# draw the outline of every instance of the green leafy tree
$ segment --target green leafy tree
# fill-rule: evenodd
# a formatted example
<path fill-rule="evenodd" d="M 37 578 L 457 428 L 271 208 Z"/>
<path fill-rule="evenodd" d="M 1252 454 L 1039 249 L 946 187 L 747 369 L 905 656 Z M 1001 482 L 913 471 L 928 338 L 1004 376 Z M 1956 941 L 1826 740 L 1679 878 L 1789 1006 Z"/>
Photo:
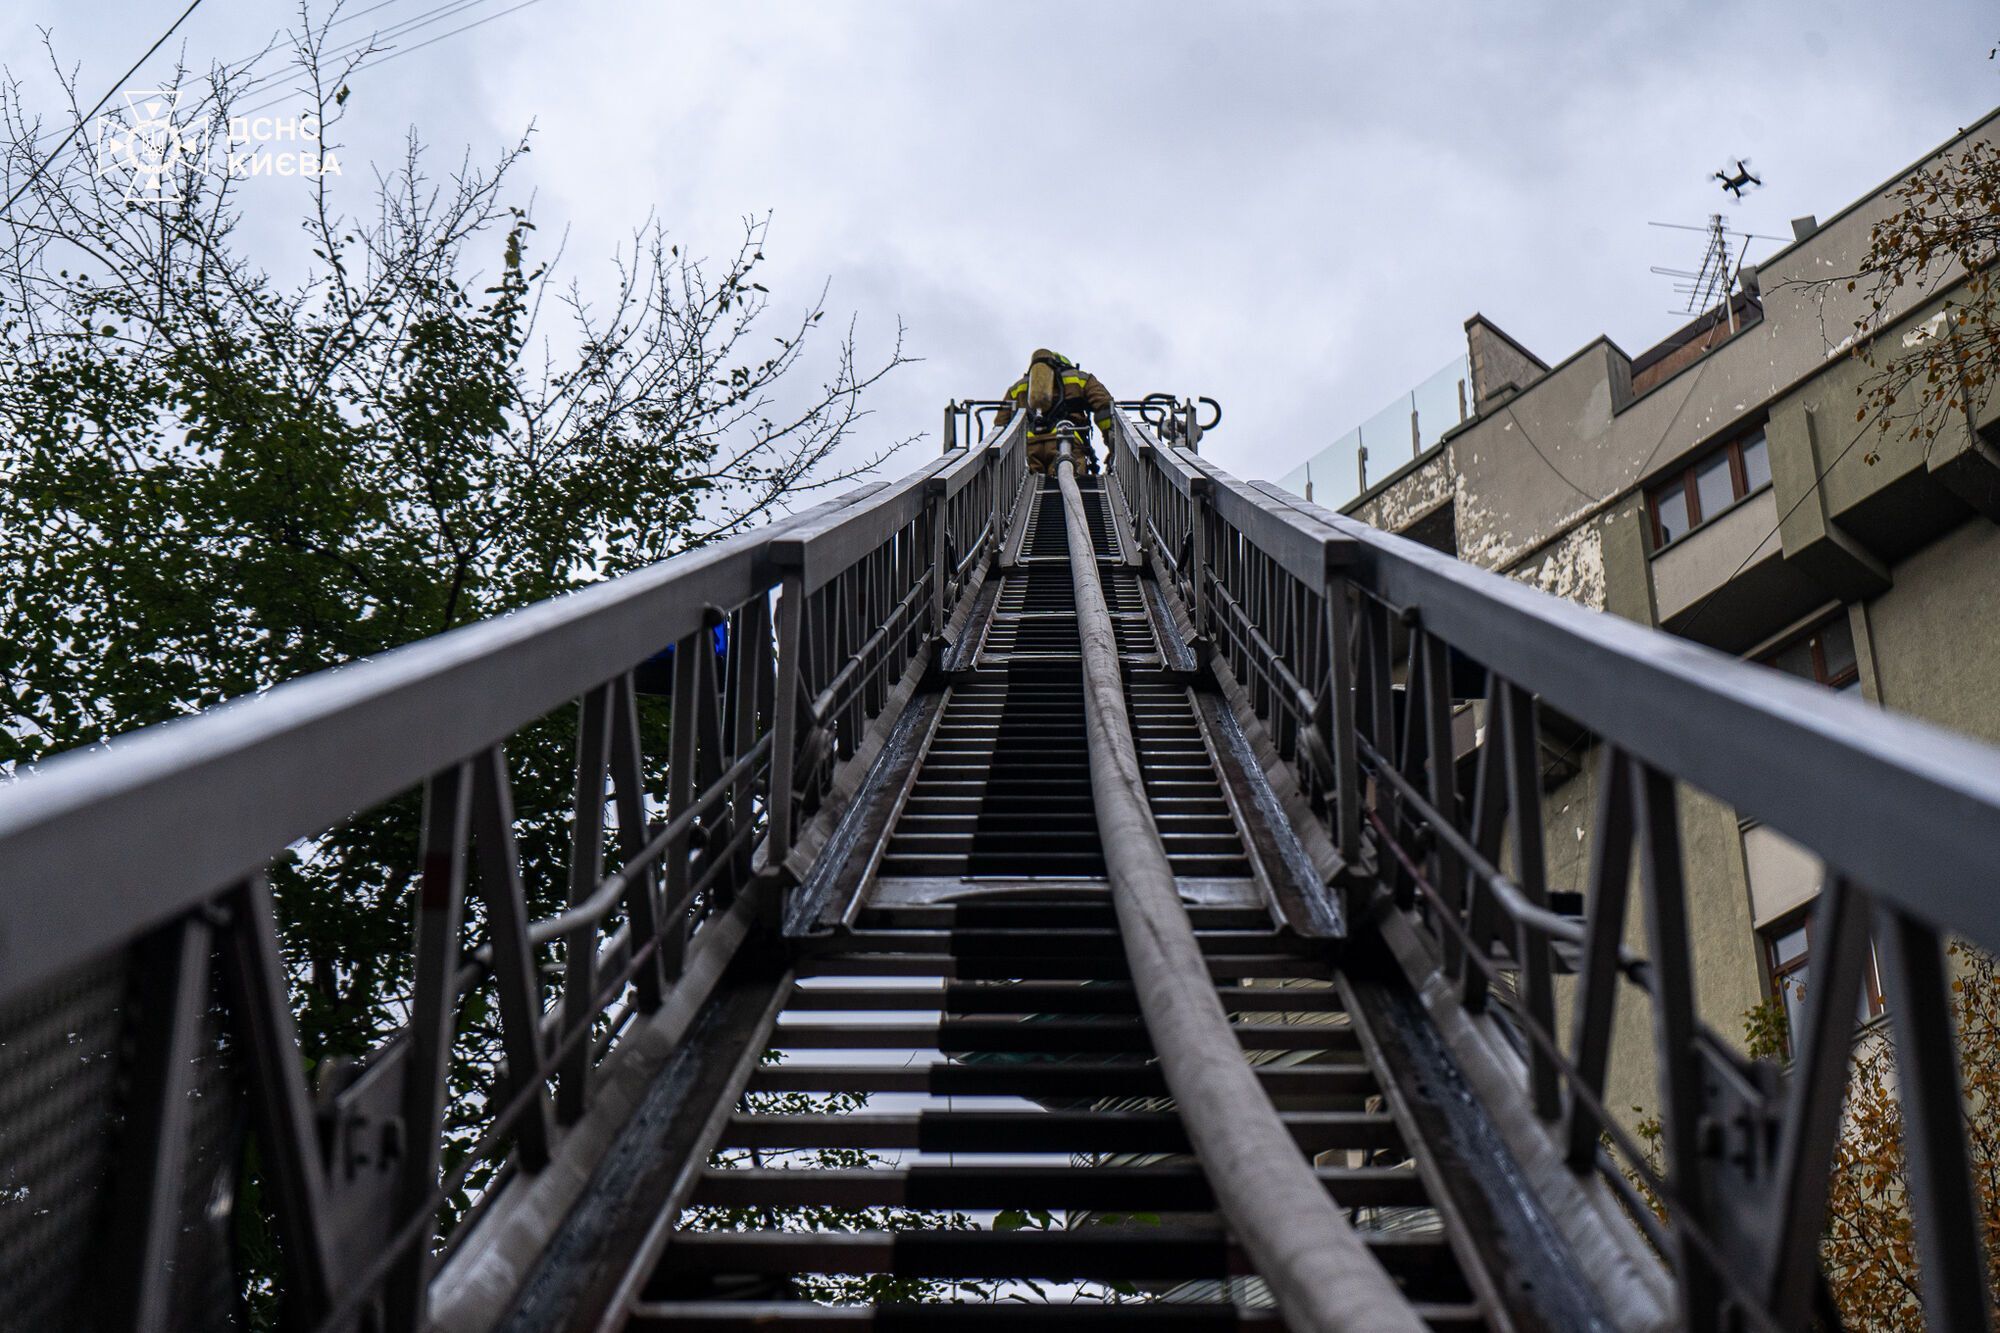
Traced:
<path fill-rule="evenodd" d="M 42 759 L 570 591 L 753 524 L 877 464 L 883 452 L 841 464 L 868 390 L 905 361 L 901 341 L 864 369 L 853 338 L 824 335 L 825 293 L 780 324 L 759 276 L 768 219 L 747 218 L 734 251 L 711 263 L 685 254 L 656 221 L 639 227 L 602 282 L 564 282 L 535 253 L 536 221 L 512 200 L 526 138 L 482 167 L 466 161 L 439 176 L 415 135 L 357 212 L 344 209 L 337 178 L 246 184 L 184 164 L 164 202 L 127 202 L 122 181 L 96 174 L 88 150 L 49 157 L 54 142 L 11 84 L 0 89 L 0 196 L 21 194 L 0 223 L 0 716 L 0 777 Z M 301 1042 L 311 1065 L 368 1051 L 400 1023 L 411 983 L 408 948 L 419 817 L 414 793 L 300 845 L 272 872 Z M 562 893 L 574 720 L 559 714 L 511 740 L 524 874 L 536 912 L 550 911 Z M 325 150 L 354 106 L 345 77 L 369 51 L 325 59 L 325 21 L 305 24 L 295 52 L 304 113 L 317 117 Z M 474 991 L 462 1012 L 453 1152 L 462 1152 L 492 1067 L 491 997 Z M 258 206 L 303 204 L 304 265 L 282 281 L 251 251 L 244 223 L 254 194 Z M 182 118 L 224 126 L 248 73 L 219 67 L 200 78 L 181 71 Z"/>

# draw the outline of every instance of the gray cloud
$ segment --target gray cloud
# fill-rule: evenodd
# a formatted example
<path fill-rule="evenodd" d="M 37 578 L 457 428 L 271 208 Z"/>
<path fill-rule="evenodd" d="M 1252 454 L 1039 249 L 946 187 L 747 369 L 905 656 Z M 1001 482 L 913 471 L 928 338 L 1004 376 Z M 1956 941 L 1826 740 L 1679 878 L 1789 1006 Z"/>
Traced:
<path fill-rule="evenodd" d="M 1676 324 L 1666 283 L 1647 267 L 1688 260 L 1700 238 L 1647 227 L 1648 220 L 1696 223 L 1720 207 L 1734 226 L 1783 236 L 1792 215 L 1833 212 L 2000 100 L 2000 74 L 1984 56 L 2000 34 L 1991 6 L 1967 2 L 1903 7 L 1838 3 L 1663 6 L 1285 3 L 690 3 L 550 0 L 360 77 L 347 134 L 355 163 L 388 157 L 412 121 L 452 159 L 462 144 L 485 154 L 535 122 L 535 147 L 526 169 L 547 243 L 567 224 L 572 270 L 582 278 L 650 211 L 699 252 L 726 248 L 742 213 L 774 211 L 769 283 L 782 309 L 802 304 L 830 277 L 835 309 L 858 312 L 864 347 L 884 348 L 900 314 L 923 361 L 879 396 L 873 432 L 884 439 L 934 427 L 944 397 L 997 392 L 1037 342 L 1062 346 L 1124 395 L 1159 389 L 1221 397 L 1230 417 L 1210 446 L 1223 465 L 1251 476 L 1277 476 L 1455 354 L 1464 317 L 1481 309 L 1550 360 L 1604 331 L 1636 350 Z M 45 25 L 91 87 L 115 76 L 172 16 L 162 4 L 18 0 L 0 23 L 7 63 L 42 88 L 32 29 Z M 191 60 L 243 54 L 283 19 L 264 4 L 210 0 L 187 31 Z M 1739 208 L 1728 207 L 1706 174 L 1740 152 L 1770 183 Z M 276 198 L 258 232 L 280 253 L 292 234 Z"/>

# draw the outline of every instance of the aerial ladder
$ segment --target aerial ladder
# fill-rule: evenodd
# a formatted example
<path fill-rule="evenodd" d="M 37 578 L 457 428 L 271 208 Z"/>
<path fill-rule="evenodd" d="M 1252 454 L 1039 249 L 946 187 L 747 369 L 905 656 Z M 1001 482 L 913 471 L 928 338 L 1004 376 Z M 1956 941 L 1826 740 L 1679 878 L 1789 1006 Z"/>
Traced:
<path fill-rule="evenodd" d="M 1932 1328 L 1984 1329 L 1990 1300 L 1968 1169 L 1941 941 L 2000 945 L 1987 887 L 2000 840 L 2000 752 L 1539 593 L 1212 466 L 1199 403 L 1158 397 L 1120 406 L 1106 471 L 1027 472 L 1023 421 L 984 431 L 979 403 L 947 408 L 944 454 L 920 469 L 638 573 L 44 766 L 0 791 L 0 1329 L 241 1327 L 251 1298 L 303 1329 L 1805 1329 L 1832 1317 L 1817 1251 L 1867 950 L 1879 957 L 1900 1062 L 1925 1310 Z M 267 867 L 400 793 L 422 801 L 424 830 L 397 1027 L 363 1057 L 302 1068 Z M 1745 1058 L 1698 1022 L 1676 803 L 1694 787 L 1780 829 L 1830 868 L 1815 916 L 1814 986 L 1789 1071 Z M 577 734 L 563 882 L 527 882 L 508 744 L 560 712 Z M 1665 1160 L 1655 1165 L 1605 1100 L 1617 1002 L 1648 1012 Z M 1587 877 L 1554 882 L 1542 819 L 1551 768 L 1579 756 L 1597 774 Z"/>

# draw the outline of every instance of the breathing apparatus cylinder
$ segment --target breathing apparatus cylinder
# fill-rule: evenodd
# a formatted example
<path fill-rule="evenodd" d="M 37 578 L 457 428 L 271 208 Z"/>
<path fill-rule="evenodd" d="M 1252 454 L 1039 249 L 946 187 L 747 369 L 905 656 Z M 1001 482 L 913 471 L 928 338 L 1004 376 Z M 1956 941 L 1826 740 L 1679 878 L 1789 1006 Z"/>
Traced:
<path fill-rule="evenodd" d="M 1057 370 L 1051 362 L 1038 359 L 1029 368 L 1026 401 L 1029 409 L 1038 414 L 1045 414 L 1057 405 L 1060 395 L 1060 383 Z"/>

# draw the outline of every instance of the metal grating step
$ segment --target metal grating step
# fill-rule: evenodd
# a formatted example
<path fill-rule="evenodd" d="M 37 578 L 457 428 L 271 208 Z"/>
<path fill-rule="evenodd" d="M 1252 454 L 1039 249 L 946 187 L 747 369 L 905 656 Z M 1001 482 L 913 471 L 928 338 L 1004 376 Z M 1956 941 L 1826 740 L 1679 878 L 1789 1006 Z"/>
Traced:
<path fill-rule="evenodd" d="M 1076 661 L 1082 648 L 1073 612 L 1012 616 L 995 615 L 980 646 L 981 665 L 997 665 L 1026 656 L 1061 657 Z M 1153 626 L 1140 614 L 1113 617 L 1112 628 L 1118 650 L 1124 658 L 1153 662 L 1160 660 Z"/>
<path fill-rule="evenodd" d="M 1088 894 L 1071 894 L 1058 901 L 1039 895 L 1016 898 L 989 898 L 920 906 L 864 906 L 857 923 L 864 928 L 937 928 L 1076 927 L 1116 928 L 1116 911 L 1107 889 Z M 1272 924 L 1267 909 L 1193 904 L 1185 909 L 1196 928 L 1224 930 L 1267 930 Z"/>
<path fill-rule="evenodd" d="M 1012 1015 L 949 1019 L 933 1023 L 902 1024 L 834 1022 L 798 1023 L 784 1027 L 774 1036 L 775 1050 L 911 1048 L 937 1049 L 966 1054 L 1032 1054 L 1059 1057 L 1082 1054 L 1126 1053 L 1151 1054 L 1151 1039 L 1143 1023 L 1132 1017 L 1116 1021 L 1106 1018 L 1073 1019 L 1039 1016 L 1031 1023 Z M 1286 1023 L 1242 1023 L 1234 1027 L 1244 1049 L 1276 1051 L 1352 1049 L 1351 1030 Z"/>
<path fill-rule="evenodd" d="M 1019 667 L 1000 676 L 955 687 L 877 870 L 883 876 L 1028 877 L 1101 878 L 1105 869 L 1089 811 L 1089 771 L 1080 676 L 1075 667 Z"/>
<path fill-rule="evenodd" d="M 1051 980 L 1130 981 L 1130 973 L 1122 957 L 961 958 L 945 953 L 861 955 L 827 954 L 802 958 L 794 970 L 799 977 L 913 977 L 964 980 Z M 1204 962 L 1215 980 L 1288 979 L 1332 980 L 1331 965 L 1281 953 L 1208 957 Z"/>
<path fill-rule="evenodd" d="M 1034 493 L 1019 565 L 1007 570 L 979 645 L 978 660 L 982 666 L 996 666 L 1027 659 L 1079 659 L 1080 651 L 1072 579 L 1068 559 L 1068 535 L 1059 492 L 1048 487 Z M 1100 489 L 1085 493 L 1095 552 L 1102 564 L 1105 597 L 1119 654 L 1135 662 L 1154 664 L 1164 661 L 1137 570 L 1122 563 L 1122 547 Z"/>
<path fill-rule="evenodd" d="M 1128 1330 L 1145 1330 L 1149 1333 L 1269 1333 L 1286 1327 L 1275 1310 L 1253 1308 L 1219 1300 L 1202 1303 L 1067 1304 L 1055 1308 L 1041 1299 L 1007 1303 L 947 1302 L 915 1309 L 905 1306 L 832 1306 L 802 1301 L 749 1302 L 674 1300 L 642 1303 L 633 1309 L 629 1329 L 680 1333 L 739 1333 L 743 1330 L 780 1329 L 795 1333 L 858 1333 L 878 1329 L 910 1333 L 983 1333 L 987 1330 Z M 1419 1320 L 1436 1333 L 1467 1333 L 1488 1327 L 1476 1304 L 1444 1305 L 1418 1303 L 1413 1307 Z"/>
<path fill-rule="evenodd" d="M 668 1240 L 626 1311 L 628 1328 L 990 1327 L 1033 1316 L 1041 1327 L 1278 1328 L 1243 1302 L 1251 1267 L 1228 1235 L 1151 1050 L 1106 898 L 864 908 L 859 928 L 805 959 L 765 1042 L 772 1052 L 752 1074 Z M 1196 907 L 1197 938 L 1216 971 L 1217 992 L 1248 1060 L 1319 1179 L 1430 1326 L 1461 1331 L 1487 1327 L 1344 1006 L 1320 946 L 1278 933 L 1255 910 Z"/>
<path fill-rule="evenodd" d="M 907 1278 L 1139 1279 L 1183 1281 L 1196 1277 L 1216 1279 L 1247 1276 L 1254 1271 L 1218 1225 L 1097 1225 L 1083 1230 L 987 1232 L 950 1230 L 861 1233 L 804 1237 L 775 1231 L 688 1235 L 669 1248 L 666 1266 L 645 1292 L 650 1299 L 703 1290 L 716 1273 L 790 1274 L 795 1272 L 886 1274 Z M 1457 1273 L 1443 1238 L 1376 1234 L 1364 1237 L 1375 1257 L 1400 1281 L 1444 1288 Z"/>
<path fill-rule="evenodd" d="M 873 1065 L 803 1062 L 766 1067 L 751 1075 L 751 1091 L 906 1093 L 934 1097 L 1019 1096 L 1053 1105 L 1102 1098 L 1166 1098 L 1165 1078 L 1151 1063 L 1112 1064 L 1106 1061 L 1080 1065 L 1072 1060 L 1021 1060 L 973 1065 L 940 1062 L 892 1067 Z M 1280 1109 L 1296 1109 L 1335 1097 L 1358 1098 L 1374 1094 L 1378 1086 L 1371 1067 L 1360 1062 L 1260 1068 L 1260 1082 Z"/>
<path fill-rule="evenodd" d="M 1066 559 L 1068 552 L 1066 524 L 1060 492 L 1053 478 L 1043 478 L 1030 498 L 1032 503 L 1021 553 L 1023 559 Z M 1123 560 L 1124 553 L 1115 524 L 1111 519 L 1101 481 L 1087 478 L 1079 487 L 1087 521 L 1097 553 L 1102 559 Z"/>
<path fill-rule="evenodd" d="M 1025 564 L 1009 571 L 995 602 L 996 614 L 1055 613 L 1074 615 L 1074 589 L 1066 559 L 1060 562 Z M 1115 615 L 1143 615 L 1145 608 L 1138 571 L 1125 566 L 1114 566 L 1103 574 L 1103 589 L 1108 609 Z"/>
<path fill-rule="evenodd" d="M 955 687 L 893 829 L 876 873 L 882 877 L 1101 879 L 1105 872 L 1091 799 L 1080 668 L 1068 663 L 1021 664 Z M 1185 687 L 1141 682 L 1131 685 L 1128 696 L 1142 774 L 1164 847 L 1176 874 L 1192 879 L 1245 880 L 1254 873 L 1238 821 L 1223 791 L 1191 695 Z"/>
<path fill-rule="evenodd" d="M 899 1206 L 992 1209 L 1057 1206 L 1078 1209 L 1138 1209 L 1157 1212 L 1211 1211 L 1216 1206 L 1206 1178 L 1195 1165 L 1107 1166 L 1086 1170 L 1014 1166 L 980 1167 L 933 1164 L 891 1169 L 799 1171 L 769 1170 L 727 1170 L 706 1172 L 701 1187 L 701 1201 L 743 1206 L 771 1206 L 811 1202 L 850 1207 Z M 1319 1168 L 1316 1174 L 1342 1206 L 1421 1206 L 1426 1198 L 1416 1173 L 1402 1168 Z"/>

